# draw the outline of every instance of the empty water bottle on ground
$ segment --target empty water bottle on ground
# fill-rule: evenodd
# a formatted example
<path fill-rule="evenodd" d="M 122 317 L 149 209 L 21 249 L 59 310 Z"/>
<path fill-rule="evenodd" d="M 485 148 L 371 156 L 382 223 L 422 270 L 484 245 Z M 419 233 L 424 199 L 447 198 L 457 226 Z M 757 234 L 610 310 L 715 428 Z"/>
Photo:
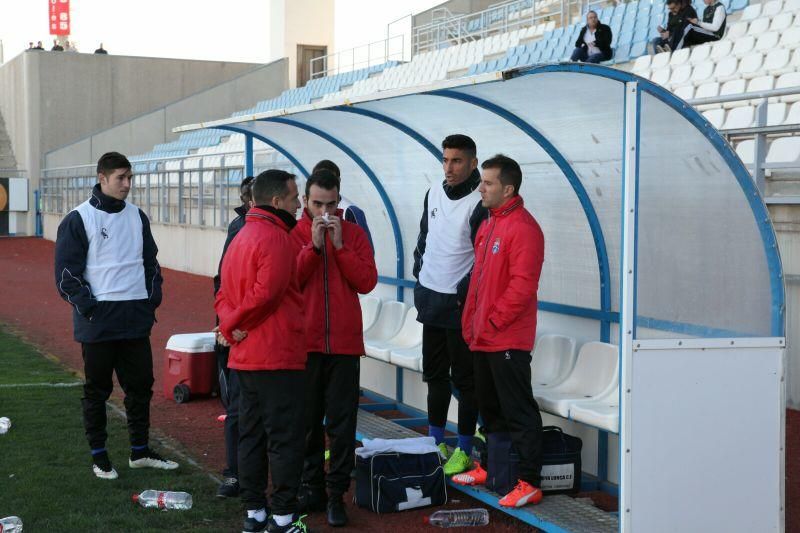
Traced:
<path fill-rule="evenodd" d="M 9 418 L 7 417 L 0 417 L 0 434 L 4 434 L 8 431 L 11 426 L 11 422 Z"/>
<path fill-rule="evenodd" d="M 132 499 L 135 503 L 139 503 L 142 507 L 149 508 L 184 510 L 192 509 L 192 496 L 185 492 L 158 491 L 156 490 L 146 490 L 138 494 L 133 494 Z"/>
<path fill-rule="evenodd" d="M 0 533 L 19 533 L 23 531 L 23 525 L 22 521 L 19 517 L 15 516 L 11 516 L 4 518 L 0 519 Z"/>
<path fill-rule="evenodd" d="M 488 525 L 489 521 L 489 515 L 487 510 L 482 508 L 475 508 L 473 509 L 447 510 L 439 510 L 424 519 L 425 523 L 443 528 L 459 527 L 478 526 Z"/>

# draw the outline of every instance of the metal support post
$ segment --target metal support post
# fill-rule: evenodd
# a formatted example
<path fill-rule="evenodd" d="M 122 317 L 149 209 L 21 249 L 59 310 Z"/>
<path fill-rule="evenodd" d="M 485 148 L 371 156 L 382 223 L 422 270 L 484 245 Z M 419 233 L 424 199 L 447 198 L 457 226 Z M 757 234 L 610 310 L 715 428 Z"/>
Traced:
<path fill-rule="evenodd" d="M 765 172 L 764 167 L 766 155 L 766 135 L 762 133 L 756 133 L 754 143 L 754 159 L 753 178 L 757 187 L 762 197 L 766 195 L 765 184 Z M 756 125 L 764 128 L 767 124 L 767 104 L 768 100 L 765 98 L 758 103 L 756 110 Z"/>

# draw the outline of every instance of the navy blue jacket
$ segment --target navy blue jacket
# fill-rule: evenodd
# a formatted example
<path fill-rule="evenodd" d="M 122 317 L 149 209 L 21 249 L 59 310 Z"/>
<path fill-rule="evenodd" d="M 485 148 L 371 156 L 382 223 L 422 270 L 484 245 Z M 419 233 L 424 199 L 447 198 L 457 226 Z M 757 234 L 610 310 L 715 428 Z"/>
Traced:
<path fill-rule="evenodd" d="M 142 222 L 143 240 L 143 249 L 142 253 L 147 299 L 122 301 L 97 301 L 92 292 L 91 287 L 84 277 L 89 242 L 81 216 L 77 211 L 70 211 L 58 227 L 55 255 L 55 280 L 60 296 L 73 306 L 73 323 L 75 340 L 82 343 L 92 343 L 113 340 L 142 338 L 149 336 L 155 319 L 155 309 L 160 305 L 162 297 L 162 278 L 157 258 L 158 249 L 153 238 L 147 216 L 139 209 Z M 125 202 L 103 195 L 98 184 L 94 187 L 90 204 L 95 208 L 108 213 L 119 213 L 125 206 Z"/>

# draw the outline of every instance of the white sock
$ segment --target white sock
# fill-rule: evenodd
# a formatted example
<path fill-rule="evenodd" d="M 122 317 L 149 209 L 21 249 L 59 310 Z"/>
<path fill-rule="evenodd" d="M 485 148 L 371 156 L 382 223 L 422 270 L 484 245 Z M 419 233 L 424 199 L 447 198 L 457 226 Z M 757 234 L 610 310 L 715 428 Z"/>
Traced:
<path fill-rule="evenodd" d="M 248 518 L 255 518 L 259 522 L 265 521 L 267 517 L 265 507 L 257 510 L 247 510 Z"/>
<path fill-rule="evenodd" d="M 284 515 L 277 515 L 273 514 L 273 518 L 277 525 L 282 527 L 290 524 L 294 515 L 290 515 L 292 514 Z"/>

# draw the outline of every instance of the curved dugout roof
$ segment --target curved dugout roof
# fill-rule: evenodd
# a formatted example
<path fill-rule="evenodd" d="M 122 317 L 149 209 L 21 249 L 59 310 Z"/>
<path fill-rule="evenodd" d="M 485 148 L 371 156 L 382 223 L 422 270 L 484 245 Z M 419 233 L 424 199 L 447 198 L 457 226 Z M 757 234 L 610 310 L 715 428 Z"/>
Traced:
<path fill-rule="evenodd" d="M 784 336 L 784 293 L 782 273 L 774 232 L 765 206 L 745 167 L 719 133 L 695 110 L 661 87 L 623 71 L 593 65 L 553 64 L 452 81 L 413 92 L 393 91 L 357 100 L 305 106 L 282 112 L 227 119 L 180 129 L 217 128 L 248 134 L 283 153 L 305 177 L 319 159 L 336 160 L 343 172 L 342 194 L 365 210 L 375 239 L 377 264 L 383 280 L 409 286 L 398 280 L 410 278 L 423 198 L 429 187 L 442 181 L 440 141 L 449 134 L 464 133 L 476 140 L 479 160 L 501 152 L 519 161 L 523 171 L 522 196 L 545 232 L 546 253 L 539 293 L 542 309 L 600 320 L 600 339 L 609 340 L 610 323 L 619 321 L 621 224 L 626 136 L 638 146 L 637 191 L 635 324 L 638 338 L 683 335 L 705 337 Z M 625 132 L 625 107 L 636 105 L 637 132 Z M 626 98 L 625 85 L 636 82 L 638 99 Z"/>

